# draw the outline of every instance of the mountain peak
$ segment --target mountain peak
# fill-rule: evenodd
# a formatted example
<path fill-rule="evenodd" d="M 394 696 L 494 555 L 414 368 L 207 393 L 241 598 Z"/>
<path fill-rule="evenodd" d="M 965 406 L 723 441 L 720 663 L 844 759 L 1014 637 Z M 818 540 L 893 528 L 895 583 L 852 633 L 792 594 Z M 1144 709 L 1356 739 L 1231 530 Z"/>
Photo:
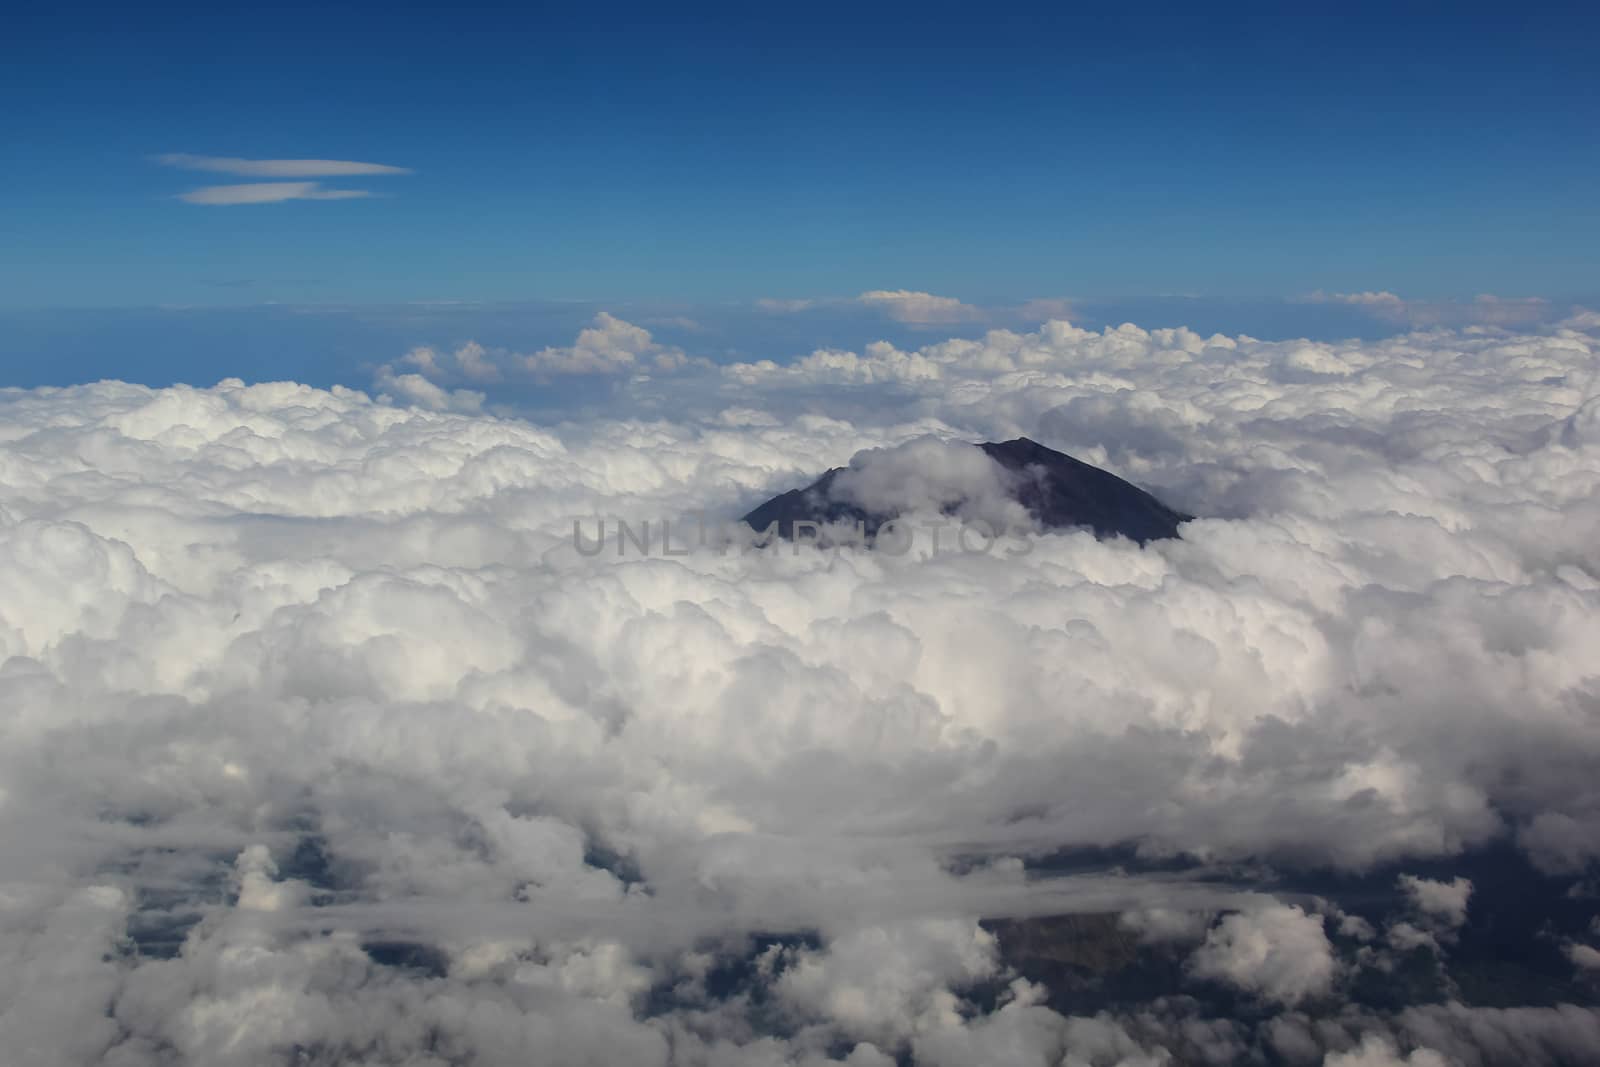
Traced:
<path fill-rule="evenodd" d="M 885 522 L 923 506 L 958 516 L 976 508 L 971 517 L 982 518 L 997 505 L 1018 506 L 1043 529 L 1089 528 L 1100 538 L 1123 536 L 1140 543 L 1178 536 L 1178 525 L 1193 518 L 1166 506 L 1150 494 L 1115 475 L 1023 436 L 1008 441 L 975 444 L 924 439 L 893 448 L 868 450 L 855 456 L 848 467 L 830 469 L 809 486 L 779 494 L 748 513 L 743 521 L 760 532 L 775 523 L 780 537 L 793 538 L 794 523 L 861 523 L 869 535 Z"/>

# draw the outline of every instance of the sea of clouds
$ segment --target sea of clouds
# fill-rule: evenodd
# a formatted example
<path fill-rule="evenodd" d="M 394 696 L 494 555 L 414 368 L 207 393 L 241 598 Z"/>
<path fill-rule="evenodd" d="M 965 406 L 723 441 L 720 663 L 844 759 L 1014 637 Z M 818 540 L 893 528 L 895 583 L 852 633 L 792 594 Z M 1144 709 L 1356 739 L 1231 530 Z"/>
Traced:
<path fill-rule="evenodd" d="M 657 351 L 620 319 L 595 325 L 632 345 L 611 418 L 529 424 L 450 384 L 446 356 L 381 369 L 373 393 L 281 383 L 158 390 L 113 382 L 0 394 L 0 1053 L 5 1064 L 194 1064 L 995 1065 L 1583 1063 L 1600 1045 L 1600 472 L 1600 321 L 1591 315 L 1529 333 L 1484 326 L 1339 345 L 1048 323 L 1036 332 L 719 367 Z M 935 486 L 948 468 L 981 497 L 983 476 L 931 443 L 1022 436 L 1107 468 L 1201 518 L 1150 545 L 1040 532 L 1026 554 L 700 549 L 681 556 L 579 552 L 573 522 L 737 515 L 865 451 Z M 1453 970 L 1486 908 L 1483 854 L 1565 904 L 1497 952 L 1543 952 L 1560 967 L 1515 986 Z M 1114 997 L 1115 974 L 1155 960 L 1160 981 Z M 609 366 L 621 360 L 599 333 L 572 349 Z"/>

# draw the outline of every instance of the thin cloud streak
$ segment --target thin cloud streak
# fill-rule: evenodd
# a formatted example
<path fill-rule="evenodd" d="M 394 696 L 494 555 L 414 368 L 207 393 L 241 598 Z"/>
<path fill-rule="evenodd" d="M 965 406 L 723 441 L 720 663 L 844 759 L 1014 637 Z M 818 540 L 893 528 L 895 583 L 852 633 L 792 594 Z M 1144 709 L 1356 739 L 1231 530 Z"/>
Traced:
<path fill-rule="evenodd" d="M 367 198 L 375 195 L 368 190 L 323 188 L 318 181 L 237 184 L 200 187 L 179 195 L 178 199 L 194 204 L 216 206 L 283 202 L 293 200 L 339 200 Z"/>
<path fill-rule="evenodd" d="M 162 165 L 183 169 L 229 174 L 245 177 L 276 178 L 309 178 L 384 175 L 406 175 L 414 172 L 409 168 L 367 162 L 321 159 L 253 159 L 234 157 L 221 157 L 183 153 L 168 153 L 155 156 L 154 161 Z"/>

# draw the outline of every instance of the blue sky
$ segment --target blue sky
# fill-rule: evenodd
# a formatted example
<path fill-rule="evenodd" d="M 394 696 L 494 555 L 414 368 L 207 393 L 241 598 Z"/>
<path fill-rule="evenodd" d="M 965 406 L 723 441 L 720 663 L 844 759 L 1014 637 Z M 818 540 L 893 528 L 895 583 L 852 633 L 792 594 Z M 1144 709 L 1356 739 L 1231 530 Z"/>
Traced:
<path fill-rule="evenodd" d="M 843 298 L 874 289 L 926 291 L 986 307 L 1049 297 L 1112 307 L 1201 299 L 1211 307 L 1304 301 L 1309 293 L 1388 291 L 1419 301 L 1465 301 L 1480 293 L 1576 302 L 1600 289 L 1600 221 L 1592 186 L 1600 156 L 1596 18 L 1519 8 L 1481 16 L 1440 8 L 1360 13 L 1090 16 L 994 5 L 700 8 L 695 14 L 610 7 L 592 13 L 454 4 L 429 13 L 399 7 L 40 7 L 13 18 L 0 50 L 0 82 L 8 103 L 0 246 L 0 308 L 13 340 L 0 346 L 9 382 L 28 377 L 15 360 L 98 343 L 93 322 L 61 316 L 72 309 L 258 308 L 264 304 L 379 309 L 442 300 L 528 305 L 527 323 L 548 321 L 540 306 L 692 308 L 699 322 L 762 299 Z M 315 178 L 228 174 L 159 164 L 169 153 L 254 160 L 322 159 L 387 165 L 411 173 Z M 197 188 L 266 181 L 320 180 L 317 190 L 362 190 L 373 196 L 217 206 L 180 199 Z M 197 345 L 184 320 L 167 315 L 168 348 Z M 322 331 L 311 348 L 334 359 L 333 332 Z"/>

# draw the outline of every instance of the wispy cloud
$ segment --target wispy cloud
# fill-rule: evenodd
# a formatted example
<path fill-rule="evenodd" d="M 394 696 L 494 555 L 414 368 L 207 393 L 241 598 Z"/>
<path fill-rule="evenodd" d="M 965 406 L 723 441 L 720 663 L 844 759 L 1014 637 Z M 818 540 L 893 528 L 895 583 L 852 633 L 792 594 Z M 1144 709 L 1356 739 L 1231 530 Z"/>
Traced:
<path fill-rule="evenodd" d="M 757 310 L 770 314 L 793 314 L 829 308 L 867 308 L 881 313 L 897 322 L 913 325 L 925 325 L 980 321 L 986 318 L 985 311 L 954 298 L 903 289 L 866 291 L 853 298 L 799 299 L 762 298 L 756 301 Z"/>
<path fill-rule="evenodd" d="M 791 314 L 811 309 L 817 305 L 818 301 L 811 299 L 793 299 L 761 298 L 756 301 L 756 307 L 761 311 L 772 314 Z"/>
<path fill-rule="evenodd" d="M 1380 308 L 1398 309 L 1404 307 L 1407 302 L 1391 291 L 1367 291 L 1344 293 L 1337 292 L 1329 293 L 1318 289 L 1305 298 L 1308 303 L 1333 303 Z"/>
<path fill-rule="evenodd" d="M 364 189 L 329 188 L 316 179 L 334 177 L 404 175 L 413 173 L 409 168 L 366 162 L 319 159 L 254 159 L 174 153 L 151 156 L 152 162 L 171 167 L 257 178 L 295 178 L 291 181 L 268 181 L 198 187 L 177 195 L 177 199 L 193 204 L 214 206 L 273 203 L 295 200 L 342 200 L 368 198 L 378 194 Z"/>
<path fill-rule="evenodd" d="M 1318 290 L 1300 299 L 1309 303 L 1334 303 L 1357 307 L 1381 319 L 1417 327 L 1482 325 L 1487 326 L 1521 326 L 1550 319 L 1557 312 L 1547 299 L 1539 297 L 1501 297 L 1494 294 L 1480 294 L 1468 302 L 1452 300 L 1408 300 L 1388 291 L 1368 291 L 1343 293 Z"/>
<path fill-rule="evenodd" d="M 339 200 L 365 198 L 375 195 L 368 190 L 324 188 L 320 182 L 310 181 L 268 182 L 200 187 L 181 194 L 177 198 L 189 203 L 204 205 L 232 205 L 270 203 L 294 200 Z"/>
<path fill-rule="evenodd" d="M 1074 307 L 1070 300 L 1063 298 L 1035 298 L 1027 301 L 1016 308 L 1015 312 L 1024 322 L 1033 323 L 1054 320 L 1071 320 L 1074 315 Z"/>
<path fill-rule="evenodd" d="M 955 298 L 939 296 L 925 292 L 904 290 L 875 290 L 861 293 L 856 299 L 858 303 L 880 309 L 896 321 L 909 324 L 951 323 L 983 319 L 982 311 Z"/>
<path fill-rule="evenodd" d="M 171 167 L 260 178 L 314 178 L 383 175 L 405 175 L 414 172 L 409 168 L 366 162 L 320 159 L 253 159 L 234 157 L 222 157 L 181 153 L 167 153 L 152 157 L 156 163 Z"/>

